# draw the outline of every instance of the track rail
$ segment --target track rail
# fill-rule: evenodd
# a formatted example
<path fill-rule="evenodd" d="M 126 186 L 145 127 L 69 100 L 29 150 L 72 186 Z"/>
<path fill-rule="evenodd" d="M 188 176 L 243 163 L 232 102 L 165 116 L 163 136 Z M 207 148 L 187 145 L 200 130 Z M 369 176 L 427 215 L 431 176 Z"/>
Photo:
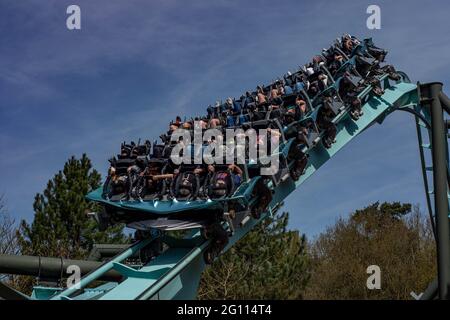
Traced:
<path fill-rule="evenodd" d="M 200 232 L 194 232 L 185 239 L 179 240 L 177 244 L 166 240 L 169 248 L 161 254 L 139 269 L 127 266 L 122 262 L 128 257 L 147 245 L 151 243 L 152 239 L 143 240 L 135 244 L 83 278 L 79 284 L 78 288 L 73 287 L 63 290 L 52 288 L 48 289 L 47 296 L 53 299 L 102 299 L 106 300 L 123 299 L 129 300 L 166 299 L 195 299 L 201 275 L 206 266 L 203 260 L 203 254 L 209 243 L 201 237 Z M 400 82 L 392 85 L 385 81 L 385 93 L 380 97 L 373 96 L 361 107 L 365 114 L 356 122 L 347 115 L 341 114 L 337 125 L 338 131 L 335 142 L 330 149 L 326 149 L 320 144 L 309 150 L 309 163 L 305 172 L 297 182 L 290 179 L 276 187 L 274 195 L 268 211 L 263 214 L 260 219 L 250 219 L 242 226 L 238 227 L 230 238 L 227 247 L 223 250 L 226 251 L 251 230 L 260 222 L 270 216 L 277 210 L 284 199 L 316 172 L 319 168 L 359 134 L 374 124 L 379 123 L 390 113 L 402 107 L 419 107 L 417 86 L 408 82 L 406 77 L 404 82 Z M 124 280 L 119 283 L 110 282 L 93 289 L 84 289 L 103 274 L 112 269 L 123 275 Z M 46 295 L 41 293 L 41 298 Z"/>

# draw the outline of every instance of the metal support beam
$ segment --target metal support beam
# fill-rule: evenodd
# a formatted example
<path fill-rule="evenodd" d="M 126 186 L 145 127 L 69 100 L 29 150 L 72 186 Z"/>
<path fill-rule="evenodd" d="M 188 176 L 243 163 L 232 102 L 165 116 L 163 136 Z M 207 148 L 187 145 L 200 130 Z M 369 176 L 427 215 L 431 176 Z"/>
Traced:
<path fill-rule="evenodd" d="M 433 300 L 437 298 L 438 294 L 438 279 L 436 278 L 431 282 L 420 298 L 420 300 Z"/>
<path fill-rule="evenodd" d="M 439 94 L 439 98 L 443 108 L 450 116 L 450 99 L 441 91 Z"/>
<path fill-rule="evenodd" d="M 0 273 L 4 274 L 27 275 L 37 277 L 46 280 L 58 280 L 67 276 L 67 268 L 72 265 L 77 265 L 80 269 L 81 275 L 83 276 L 94 270 L 102 265 L 102 263 L 97 261 L 75 260 L 48 257 L 17 255 L 0 255 Z M 122 275 L 114 270 L 110 270 L 102 275 L 99 280 L 108 281 L 119 281 L 122 279 Z"/>
<path fill-rule="evenodd" d="M 421 85 L 422 104 L 430 106 L 431 120 L 431 135 L 432 149 L 433 171 L 434 197 L 437 237 L 436 241 L 438 262 L 438 277 L 439 299 L 450 299 L 449 293 L 450 287 L 450 238 L 449 211 L 447 189 L 448 184 L 447 177 L 447 140 L 446 129 L 444 123 L 443 110 L 440 99 L 440 94 L 442 91 L 442 83 L 434 82 Z"/>
<path fill-rule="evenodd" d="M 134 254 L 154 240 L 152 237 L 147 239 L 141 240 L 135 243 L 129 247 L 121 253 L 112 259 L 104 263 L 98 268 L 92 271 L 85 276 L 80 281 L 77 286 L 72 286 L 61 292 L 52 298 L 53 300 L 57 300 L 62 298 L 66 298 L 75 293 L 89 284 L 93 281 L 97 280 L 104 274 L 114 268 L 114 262 L 120 262 L 126 259 Z"/>
<path fill-rule="evenodd" d="M 0 300 L 4 299 L 7 300 L 27 300 L 30 298 L 29 297 L 3 283 L 0 280 Z"/>

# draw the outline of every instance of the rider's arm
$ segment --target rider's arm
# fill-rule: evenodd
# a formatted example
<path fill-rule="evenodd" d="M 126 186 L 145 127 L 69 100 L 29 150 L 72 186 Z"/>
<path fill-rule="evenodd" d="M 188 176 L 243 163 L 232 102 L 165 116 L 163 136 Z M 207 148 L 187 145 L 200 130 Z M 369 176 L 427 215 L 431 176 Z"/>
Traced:
<path fill-rule="evenodd" d="M 242 176 L 243 172 L 241 168 L 238 166 L 234 164 L 230 164 L 229 167 L 230 170 L 236 174 Z"/>

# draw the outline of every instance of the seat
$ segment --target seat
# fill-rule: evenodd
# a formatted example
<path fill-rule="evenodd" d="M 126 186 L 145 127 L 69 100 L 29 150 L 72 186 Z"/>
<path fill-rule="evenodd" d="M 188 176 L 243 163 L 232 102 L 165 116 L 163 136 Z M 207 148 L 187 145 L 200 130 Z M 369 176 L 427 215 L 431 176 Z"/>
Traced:
<path fill-rule="evenodd" d="M 151 158 L 157 158 L 155 159 L 163 158 L 163 152 L 165 147 L 166 146 L 162 144 L 156 145 L 158 144 L 154 144 L 153 148 L 153 152 L 152 153 Z"/>
<path fill-rule="evenodd" d="M 292 90 L 296 93 L 300 92 L 304 90 L 305 90 L 305 84 L 302 82 L 299 81 L 294 84 L 294 90 Z"/>
<path fill-rule="evenodd" d="M 361 85 L 363 78 L 359 76 L 351 74 L 350 74 L 346 76 L 347 80 L 355 87 L 357 87 Z"/>
<path fill-rule="evenodd" d="M 289 169 L 286 157 L 281 153 L 279 154 L 278 155 L 278 168 L 271 176 L 270 174 L 270 178 L 275 186 L 277 186 L 288 179 L 289 177 Z M 272 162 L 269 162 L 268 165 L 265 165 L 268 169 Z M 273 170 L 275 169 L 274 167 Z"/>
<path fill-rule="evenodd" d="M 285 85 L 284 88 L 285 95 L 289 95 L 293 93 L 294 92 L 292 87 L 289 85 Z"/>
<path fill-rule="evenodd" d="M 212 199 L 222 199 L 227 197 L 234 193 L 235 187 L 234 181 L 228 169 L 224 170 L 217 170 L 218 167 L 216 165 L 216 170 L 214 174 L 210 178 L 208 182 L 207 192 L 208 196 Z M 219 182 L 223 180 L 223 183 Z"/>
<path fill-rule="evenodd" d="M 236 118 L 234 116 L 230 115 L 228 115 L 226 119 L 226 123 L 227 127 L 234 127 L 236 124 Z"/>
<path fill-rule="evenodd" d="M 328 101 L 324 101 L 324 105 L 328 106 L 331 109 L 335 116 L 336 116 L 345 109 L 345 105 L 342 101 L 337 95 L 333 95 L 333 96 L 328 98 L 332 99 Z"/>
<path fill-rule="evenodd" d="M 300 133 L 303 135 L 304 141 L 307 147 L 310 148 L 314 147 L 320 140 L 320 135 L 319 131 L 315 122 L 315 119 L 311 117 L 306 117 L 298 122 L 298 124 L 301 128 L 305 128 L 306 129 L 306 133 Z"/>
<path fill-rule="evenodd" d="M 283 97 L 283 105 L 286 107 L 293 105 L 295 105 L 295 101 L 298 94 L 292 93 L 286 93 Z"/>
<path fill-rule="evenodd" d="M 183 171 L 187 169 L 186 166 L 173 180 L 170 188 L 172 196 L 178 200 L 183 201 L 196 199 L 198 195 L 200 187 L 200 183 L 199 176 L 192 171 Z"/>
<path fill-rule="evenodd" d="M 118 175 L 127 174 L 127 169 L 135 164 L 135 159 L 125 158 L 123 159 L 117 159 L 112 165 L 115 167 L 117 176 Z"/>
<path fill-rule="evenodd" d="M 380 61 L 381 62 L 383 62 L 388 52 L 385 50 L 374 45 L 372 38 L 368 38 L 363 40 L 364 49 L 373 57 Z"/>
<path fill-rule="evenodd" d="M 233 100 L 233 112 L 236 114 L 240 113 L 242 109 L 242 104 L 240 100 Z"/>
<path fill-rule="evenodd" d="M 262 120 L 257 120 L 252 122 L 251 124 L 253 129 L 264 129 L 268 128 L 271 122 L 271 120 L 267 119 L 260 119 Z"/>
<path fill-rule="evenodd" d="M 344 111 L 346 107 L 344 103 L 339 95 L 337 90 L 336 87 L 339 87 L 341 78 L 337 82 L 325 90 L 321 92 L 321 94 L 314 101 L 314 103 L 315 107 L 319 107 L 321 105 L 325 105 L 330 108 L 335 115 L 335 116 L 339 114 L 340 112 Z"/>
<path fill-rule="evenodd" d="M 250 121 L 250 115 L 248 114 L 241 114 L 240 116 L 239 114 L 238 120 L 240 125 L 241 125 Z"/>

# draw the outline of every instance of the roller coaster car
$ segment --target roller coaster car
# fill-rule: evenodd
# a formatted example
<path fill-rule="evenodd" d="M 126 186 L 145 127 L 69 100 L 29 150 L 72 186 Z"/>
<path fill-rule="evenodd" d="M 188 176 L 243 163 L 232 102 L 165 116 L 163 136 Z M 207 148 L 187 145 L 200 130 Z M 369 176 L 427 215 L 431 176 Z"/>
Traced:
<path fill-rule="evenodd" d="M 271 181 L 273 187 L 275 187 L 287 180 L 289 177 L 289 168 L 287 159 L 287 155 L 288 151 L 284 151 L 285 147 L 283 145 L 283 152 L 277 152 L 271 155 L 272 156 L 261 157 L 258 164 L 250 164 L 248 167 L 249 175 L 256 177 L 261 174 L 261 170 L 264 170 L 264 179 L 267 181 Z"/>
<path fill-rule="evenodd" d="M 308 95 L 304 90 L 301 90 L 295 93 L 286 94 L 283 96 L 284 106 L 286 107 L 295 105 L 296 99 L 298 97 L 299 97 L 306 102 L 308 111 L 309 110 L 312 110 L 312 106 L 310 102 L 310 99 Z"/>
<path fill-rule="evenodd" d="M 232 172 L 225 166 L 215 165 L 215 173 L 210 173 L 207 178 L 205 184 L 205 191 L 208 198 L 217 200 L 226 198 L 233 194 L 238 186 Z"/>
<path fill-rule="evenodd" d="M 303 151 L 304 147 L 303 141 L 296 138 L 292 138 L 287 144 L 285 148 L 283 153 L 288 155 L 285 156 L 288 169 L 291 177 L 294 181 L 297 181 L 303 173 L 308 163 L 308 155 Z"/>
<path fill-rule="evenodd" d="M 368 61 L 367 64 L 358 64 L 356 57 L 353 57 L 348 60 L 344 62 L 341 66 L 335 73 L 334 78 L 337 80 L 334 82 L 338 82 L 342 77 L 346 76 L 351 78 L 355 85 L 359 85 L 363 82 L 363 78 L 362 74 L 366 75 L 370 71 L 373 66 Z M 361 61 L 367 62 L 362 57 Z M 365 71 L 364 67 L 368 70 Z M 363 73 L 358 72 L 362 71 Z"/>
<path fill-rule="evenodd" d="M 372 57 L 380 62 L 384 62 L 386 56 L 388 52 L 385 50 L 374 45 L 372 38 L 366 38 L 368 39 L 364 39 L 362 43 L 361 43 L 353 49 L 352 55 L 356 55 L 368 57 Z"/>
<path fill-rule="evenodd" d="M 219 201 L 223 201 L 223 211 L 222 220 L 226 222 L 225 226 L 220 220 L 214 221 L 201 227 L 201 232 L 204 238 L 211 240 L 210 244 L 204 253 L 204 259 L 205 263 L 210 264 L 217 258 L 228 243 L 228 237 L 232 235 L 237 225 L 242 225 L 249 214 L 255 219 L 260 219 L 262 213 L 266 211 L 272 199 L 272 190 L 268 187 L 266 179 L 256 175 L 255 177 L 244 183 L 238 187 L 232 197 L 227 199 L 223 198 Z M 224 228 L 229 227 L 228 231 Z"/>
<path fill-rule="evenodd" d="M 119 201 L 129 197 L 131 188 L 140 173 L 144 171 L 148 164 L 148 157 L 151 147 L 151 143 L 147 140 L 143 145 L 131 143 L 132 144 L 121 143 L 121 153 L 109 160 L 110 166 L 108 177 L 103 187 L 102 196 L 113 201 Z"/>
<path fill-rule="evenodd" d="M 336 116 L 342 112 L 345 111 L 346 107 L 340 96 L 336 87 L 340 83 L 335 83 L 323 91 L 314 99 L 313 103 L 313 107 L 316 108 L 321 105 L 325 105 L 331 109 L 335 116 Z"/>
<path fill-rule="evenodd" d="M 132 197 L 136 199 L 153 200 L 159 200 L 166 194 L 170 184 L 165 176 L 170 166 L 168 159 L 159 158 L 149 158 L 148 165 L 143 174 L 139 176 L 136 182 L 132 185 L 131 189 L 132 189 L 131 193 Z"/>
<path fill-rule="evenodd" d="M 200 180 L 199 175 L 194 172 L 194 169 L 189 166 L 181 166 L 178 173 L 173 177 L 170 187 L 170 194 L 172 198 L 182 201 L 194 200 L 198 197 L 200 189 Z"/>
<path fill-rule="evenodd" d="M 322 143 L 325 148 L 329 149 L 335 141 L 337 130 L 336 124 L 334 122 L 335 116 L 336 116 L 332 109 L 330 104 L 325 100 L 323 104 L 319 108 L 318 106 L 317 112 L 316 123 L 319 128 L 320 132 L 322 132 Z"/>
<path fill-rule="evenodd" d="M 240 126 L 241 126 L 249 122 L 250 122 L 250 117 L 252 116 L 248 113 L 244 113 L 243 111 L 240 112 L 242 113 L 238 115 L 238 122 Z"/>
<path fill-rule="evenodd" d="M 343 57 L 345 61 L 349 59 L 349 56 L 342 50 L 341 45 L 337 40 L 332 47 L 332 50 L 333 54 L 337 54 Z"/>
<path fill-rule="evenodd" d="M 282 128 L 277 118 L 274 119 L 266 118 L 265 119 L 257 120 L 253 121 L 250 123 L 249 124 L 252 129 L 256 130 L 269 129 L 267 128 L 276 129 L 280 129 Z"/>
<path fill-rule="evenodd" d="M 392 66 L 386 65 L 380 68 L 380 60 L 370 57 L 358 55 L 357 54 L 343 64 L 336 73 L 337 82 L 343 78 L 345 78 L 347 82 L 351 82 L 353 86 L 362 88 L 364 86 L 371 85 L 374 89 L 374 93 L 378 95 L 384 94 L 383 93 L 377 77 L 387 74 L 390 79 L 397 81 L 401 78 Z"/>
<path fill-rule="evenodd" d="M 308 149 L 313 147 L 317 145 L 320 141 L 320 133 L 316 124 L 316 120 L 317 112 L 314 110 L 313 112 L 301 119 L 290 124 L 284 128 L 284 133 L 286 134 L 289 132 L 295 132 L 299 140 L 303 142 Z"/>
<path fill-rule="evenodd" d="M 93 191 L 87 195 L 88 199 L 101 204 L 105 211 L 98 215 L 102 225 L 118 223 L 126 223 L 129 227 L 144 230 L 155 228 L 163 230 L 176 230 L 202 227 L 223 219 L 223 212 L 227 212 L 231 209 L 237 213 L 249 213 L 256 207 L 256 211 L 265 210 L 268 203 L 260 199 L 262 192 L 253 192 L 256 187 L 263 190 L 259 183 L 260 175 L 249 178 L 246 172 L 243 182 L 237 185 L 229 172 L 218 167 L 215 174 L 205 178 L 205 183 L 201 183 L 198 175 L 189 169 L 181 170 L 172 181 L 170 189 L 174 196 L 166 199 L 144 197 L 142 200 L 124 196 L 115 199 L 104 197 L 103 187 Z M 223 181 L 226 188 L 217 193 L 222 186 L 219 180 Z M 203 186 L 212 186 L 207 189 Z M 125 185 L 124 189 L 130 186 Z"/>
<path fill-rule="evenodd" d="M 284 88 L 285 94 L 289 95 L 290 94 L 296 93 L 305 88 L 305 84 L 304 82 L 307 78 L 302 69 L 292 74 L 284 76 Z"/>
<path fill-rule="evenodd" d="M 354 68 L 361 77 L 367 78 L 370 74 L 375 72 L 380 69 L 380 61 L 374 58 L 367 57 L 355 55 L 352 59 L 353 64 Z"/>
<path fill-rule="evenodd" d="M 378 68 L 386 52 L 374 46 L 370 39 L 357 45 L 350 58 L 343 51 L 339 43 L 330 49 L 320 61 L 334 59 L 334 52 L 340 52 L 346 58 L 344 63 L 336 72 L 333 78 L 328 70 L 315 60 L 315 71 L 310 80 L 322 73 L 327 75 L 332 84 L 317 94 L 312 103 L 305 91 L 303 81 L 308 77 L 302 69 L 286 78 L 286 88 L 290 88 L 283 97 L 283 104 L 271 111 L 257 114 L 255 99 L 256 93 L 247 92 L 240 100 L 234 100 L 232 106 L 218 103 L 217 108 L 209 108 L 207 112 L 222 117 L 222 112 L 227 108 L 231 111 L 228 125 L 250 127 L 254 129 L 280 129 L 281 141 L 279 148 L 276 152 L 280 161 L 278 169 L 268 176 L 261 176 L 259 172 L 264 164 L 260 163 L 244 165 L 245 173 L 242 182 L 236 183 L 231 173 L 224 167 L 217 166 L 214 174 L 197 174 L 195 167 L 181 166 L 176 174 L 173 174 L 175 168 L 165 169 L 173 146 L 163 137 L 163 145 L 154 144 L 152 154 L 149 160 L 150 142 L 140 145 L 122 143 L 121 154 L 111 161 L 111 171 L 103 187 L 90 193 L 87 197 L 103 205 L 106 211 L 101 217 L 116 222 L 124 222 L 137 228 L 183 229 L 209 225 L 218 220 L 223 220 L 222 212 L 250 212 L 256 217 L 266 209 L 271 200 L 272 189 L 285 181 L 291 172 L 292 162 L 302 161 L 297 167 L 305 167 L 307 150 L 316 146 L 322 139 L 319 130 L 326 131 L 330 116 L 323 117 L 320 112 L 326 109 L 331 111 L 335 117 L 332 122 L 338 121 L 348 108 L 351 112 L 358 108 L 352 103 L 358 100 L 360 109 L 362 96 L 369 97 L 371 91 L 368 87 L 367 72 L 371 73 L 374 69 L 384 76 L 395 71 L 388 68 Z M 309 109 L 306 117 L 298 112 L 286 122 L 286 127 L 282 128 L 279 122 L 288 111 L 285 106 L 295 105 L 295 97 L 300 94 L 304 97 Z M 288 154 L 293 143 L 302 152 L 298 158 Z M 285 141 L 288 135 L 295 140 Z M 249 114 L 244 114 L 243 109 L 250 110 Z M 323 144 L 330 147 L 330 140 Z M 270 86 L 262 88 L 266 93 Z M 344 51 L 349 52 L 347 46 Z"/>
<path fill-rule="evenodd" d="M 111 165 L 107 179 L 103 187 L 103 195 L 104 197 L 113 201 L 119 201 L 125 199 L 130 196 L 129 193 L 131 187 L 139 174 L 144 170 L 147 165 L 147 157 L 141 156 L 130 158 L 124 158 L 120 154 L 117 158 L 113 158 L 109 160 Z"/>
<path fill-rule="evenodd" d="M 362 101 L 365 97 L 369 95 L 373 88 L 373 84 L 365 84 L 363 85 L 359 82 L 352 81 L 352 74 L 345 74 L 335 82 L 333 86 L 341 99 L 348 108 L 349 113 L 353 120 L 357 121 L 363 113 L 361 109 Z M 365 91 L 366 87 L 370 87 L 370 90 L 366 90 Z"/>
<path fill-rule="evenodd" d="M 267 210 L 268 206 L 272 200 L 272 191 L 267 185 L 264 179 L 258 179 L 256 182 L 252 191 L 252 199 L 257 199 L 251 207 L 251 214 L 253 218 L 258 219 L 262 216 L 260 215 Z"/>

